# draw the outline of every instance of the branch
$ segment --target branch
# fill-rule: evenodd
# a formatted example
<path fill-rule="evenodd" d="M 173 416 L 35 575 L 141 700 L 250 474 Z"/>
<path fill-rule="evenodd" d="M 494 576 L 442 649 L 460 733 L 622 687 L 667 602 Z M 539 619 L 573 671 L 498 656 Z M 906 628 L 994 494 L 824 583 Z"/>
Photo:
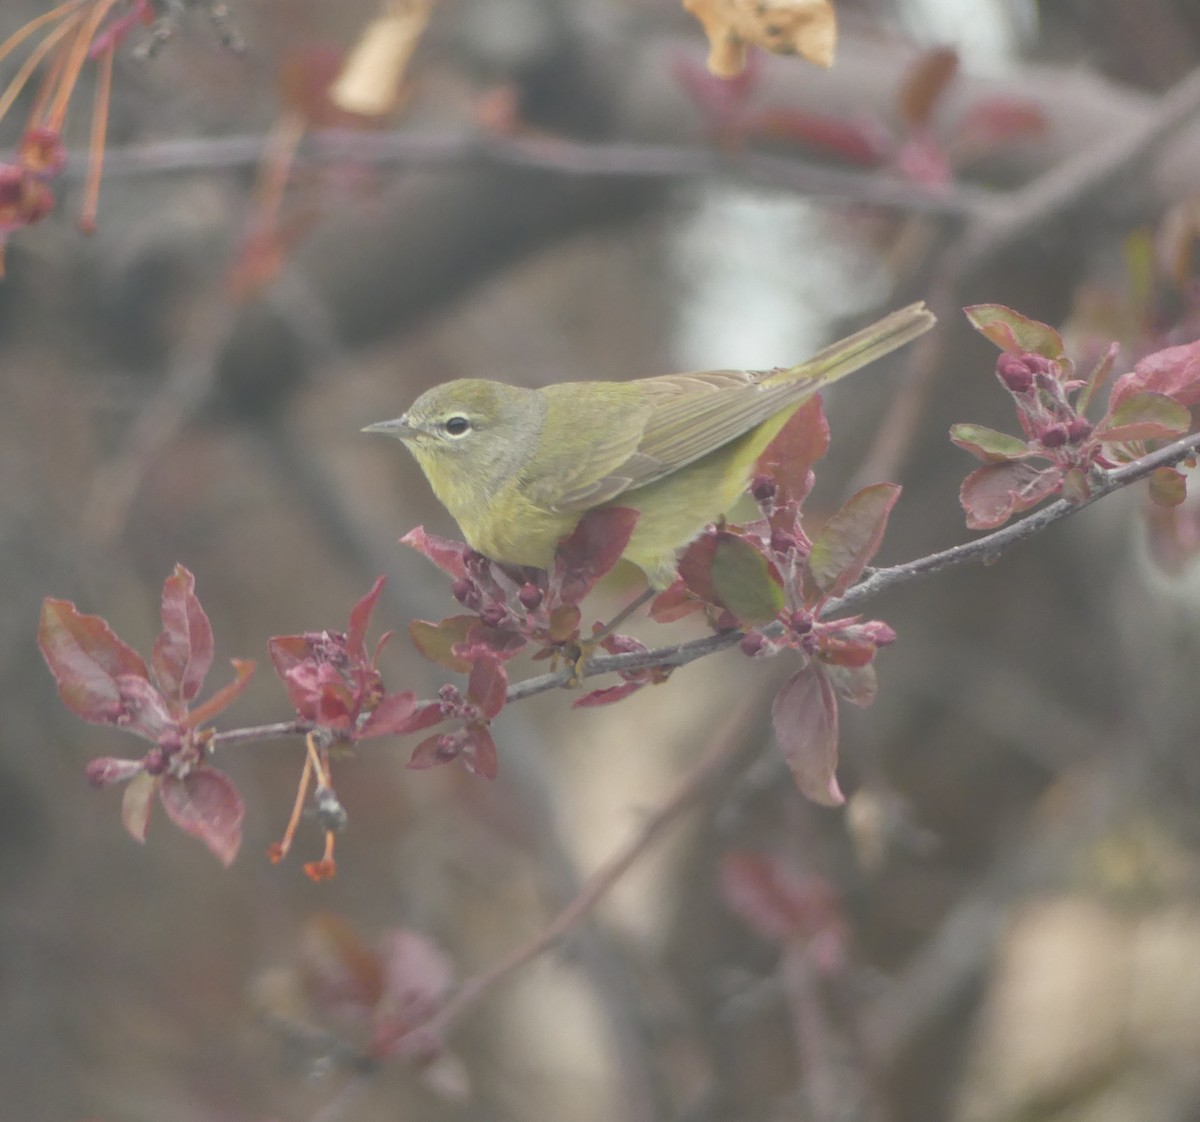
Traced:
<path fill-rule="evenodd" d="M 865 203 L 917 213 L 972 219 L 1008 212 L 1002 194 L 962 184 L 934 189 L 901 179 L 762 152 L 728 152 L 712 146 L 582 141 L 535 132 L 509 134 L 471 129 L 422 131 L 408 129 L 370 135 L 341 129 L 312 132 L 297 152 L 296 165 L 319 166 L 348 161 L 429 170 L 456 170 L 483 164 L 540 170 L 574 176 L 662 179 L 731 176 L 839 203 Z M 269 141 L 258 134 L 159 142 L 106 150 L 105 173 L 107 179 L 256 167 L 262 161 Z M 82 153 L 72 153 L 63 177 L 82 176 L 88 164 Z"/>
<path fill-rule="evenodd" d="M 1092 484 L 1091 496 L 1079 504 L 1062 498 L 1035 512 L 978 539 L 905 563 L 875 570 L 838 599 L 827 602 L 822 617 L 855 612 L 882 593 L 932 573 L 963 564 L 992 561 L 1006 549 L 1032 537 L 1113 492 L 1149 476 L 1160 467 L 1174 465 L 1200 450 L 1200 433 L 1194 433 L 1121 468 L 1102 473 Z M 738 644 L 742 632 L 727 630 L 684 643 L 643 652 L 595 656 L 587 663 L 582 677 L 660 667 L 676 668 Z M 520 681 L 510 687 L 506 698 L 510 702 L 569 684 L 573 673 L 570 668 Z"/>

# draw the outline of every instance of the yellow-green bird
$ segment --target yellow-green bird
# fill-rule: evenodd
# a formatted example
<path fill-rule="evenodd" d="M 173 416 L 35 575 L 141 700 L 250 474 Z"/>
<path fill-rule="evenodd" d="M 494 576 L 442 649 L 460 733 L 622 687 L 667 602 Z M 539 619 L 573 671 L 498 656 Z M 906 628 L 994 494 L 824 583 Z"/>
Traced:
<path fill-rule="evenodd" d="M 748 485 L 759 457 L 795 410 L 815 393 L 926 332 L 936 320 L 921 302 L 897 311 L 789 369 L 766 371 L 723 370 L 656 376 L 624 382 L 579 381 L 529 389 L 483 379 L 460 379 L 427 390 L 401 418 L 369 425 L 364 431 L 385 433 L 403 441 L 416 458 L 438 498 L 454 517 L 470 547 L 498 562 L 549 568 L 557 545 L 589 510 L 610 505 L 638 510 L 640 516 L 623 556 L 642 568 L 653 588 L 664 588 L 674 580 L 677 554 L 708 524 L 726 511 Z"/>

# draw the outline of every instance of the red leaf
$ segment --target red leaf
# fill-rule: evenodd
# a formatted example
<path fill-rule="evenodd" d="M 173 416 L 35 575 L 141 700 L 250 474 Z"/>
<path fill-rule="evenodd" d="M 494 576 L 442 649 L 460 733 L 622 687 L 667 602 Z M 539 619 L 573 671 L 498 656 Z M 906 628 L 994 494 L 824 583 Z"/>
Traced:
<path fill-rule="evenodd" d="M 778 742 L 802 794 L 821 805 L 838 806 L 845 802 L 836 780 L 838 725 L 837 702 L 829 678 L 817 664 L 812 664 L 792 677 L 779 691 L 772 704 L 772 722 Z"/>
<path fill-rule="evenodd" d="M 123 792 L 121 817 L 123 826 L 133 839 L 144 844 L 147 833 L 152 799 L 158 787 L 159 779 L 143 772 L 131 780 Z"/>
<path fill-rule="evenodd" d="M 637 511 L 622 507 L 602 507 L 587 512 L 569 536 L 560 543 L 556 551 L 551 588 L 556 589 L 561 603 L 573 605 L 580 603 L 596 584 L 619 560 L 630 540 L 639 516 Z"/>
<path fill-rule="evenodd" d="M 467 697 L 489 720 L 495 717 L 505 705 L 508 685 L 508 677 L 502 662 L 495 658 L 481 657 L 474 662 L 468 679 Z"/>
<path fill-rule="evenodd" d="M 1187 432 L 1191 425 L 1191 414 L 1187 407 L 1175 399 L 1162 393 L 1151 391 L 1117 394 L 1125 375 L 1114 388 L 1109 411 L 1094 430 L 1095 438 L 1108 443 L 1161 439 L 1170 440 Z"/>
<path fill-rule="evenodd" d="M 460 754 L 462 745 L 462 729 L 455 733 L 436 733 L 422 740 L 413 751 L 406 767 L 415 770 L 422 770 L 448 763 Z"/>
<path fill-rule="evenodd" d="M 469 629 L 466 640 L 455 647 L 454 653 L 472 665 L 479 657 L 496 658 L 505 661 L 520 653 L 527 644 L 528 640 L 518 632 L 507 627 L 492 627 L 482 622 L 478 622 Z"/>
<path fill-rule="evenodd" d="M 116 724 L 123 712 L 117 677 L 126 675 L 148 679 L 148 671 L 140 655 L 117 637 L 101 617 L 81 614 L 70 602 L 48 598 L 43 603 L 38 635 L 39 648 L 58 686 L 62 701 L 76 714 L 89 721 L 105 724 Z"/>
<path fill-rule="evenodd" d="M 371 616 L 386 582 L 386 576 L 379 576 L 369 591 L 355 605 L 350 614 L 349 629 L 346 638 L 346 648 L 351 657 L 361 663 L 368 663 L 365 641 Z"/>
<path fill-rule="evenodd" d="M 1025 316 L 1006 306 L 998 304 L 982 304 L 963 308 L 972 326 L 1005 352 L 1016 354 L 1031 353 L 1061 362 L 1067 362 L 1061 335 L 1050 326 Z"/>
<path fill-rule="evenodd" d="M 826 596 L 838 596 L 856 582 L 882 542 L 890 512 L 902 490 L 897 484 L 881 483 L 863 488 L 854 495 L 824 525 L 814 541 L 806 564 L 819 590 Z"/>
<path fill-rule="evenodd" d="M 160 799 L 168 816 L 183 831 L 200 839 L 226 867 L 233 863 L 241 844 L 241 829 L 244 812 L 242 800 L 231 780 L 223 774 L 210 768 L 201 767 L 181 778 L 166 774 L 161 778 Z"/>
<path fill-rule="evenodd" d="M 227 708 L 242 694 L 256 669 L 255 663 L 251 660 L 231 659 L 236 679 L 221 688 L 202 704 L 191 711 L 182 723 L 184 728 L 196 728 L 210 721 Z"/>
<path fill-rule="evenodd" d="M 498 773 L 498 757 L 495 742 L 488 728 L 480 723 L 469 727 L 466 731 L 465 740 L 461 754 L 463 761 L 469 770 L 493 781 Z"/>
<path fill-rule="evenodd" d="M 197 696 L 213 661 L 214 643 L 211 624 L 194 592 L 195 584 L 194 574 L 178 563 L 173 573 L 164 583 L 161 608 L 162 630 L 154 645 L 152 659 L 155 676 L 164 693 L 174 701 L 187 704 Z"/>
<path fill-rule="evenodd" d="M 960 501 L 967 516 L 966 521 L 969 528 L 981 530 L 992 529 L 1003 525 L 1014 514 L 1034 506 L 1060 489 L 1063 473 L 1059 467 L 1039 469 L 1025 462 L 1007 462 L 986 465 L 967 475 L 960 488 Z"/>
<path fill-rule="evenodd" d="M 785 867 L 776 858 L 756 853 L 734 852 L 723 857 L 719 870 L 721 894 L 728 906 L 762 936 L 776 942 L 789 942 L 800 936 L 811 936 L 842 925 L 842 906 L 827 881 L 819 877 L 800 877 Z"/>
<path fill-rule="evenodd" d="M 617 685 L 595 690 L 581 696 L 572 702 L 571 708 L 582 708 L 597 707 L 617 702 L 636 692 L 649 683 L 645 681 L 628 681 Z"/>
<path fill-rule="evenodd" d="M 667 623 L 676 621 L 703 609 L 703 604 L 691 592 L 682 580 L 677 580 L 653 600 L 649 608 L 650 617 L 660 623 Z"/>
<path fill-rule="evenodd" d="M 409 623 L 409 632 L 411 640 L 421 654 L 429 660 L 448 669 L 461 673 L 468 673 L 471 668 L 471 662 L 454 653 L 454 648 L 466 641 L 469 631 L 478 621 L 474 615 L 461 615 L 446 618 L 437 623 L 421 620 L 414 620 Z"/>
<path fill-rule="evenodd" d="M 793 108 L 769 108 L 745 117 L 743 127 L 748 135 L 774 138 L 808 146 L 830 153 L 850 163 L 864 167 L 876 167 L 890 157 L 895 144 L 891 135 L 878 121 L 867 118 L 856 119 L 809 112 Z"/>
<path fill-rule="evenodd" d="M 413 723 L 419 708 L 415 694 L 411 690 L 385 696 L 373 710 L 367 720 L 355 735 L 356 741 L 379 736 L 396 735 L 415 730 Z M 440 705 L 434 703 L 433 708 L 436 715 L 429 725 L 440 719 Z M 415 726 L 428 727 L 428 724 Z"/>
<path fill-rule="evenodd" d="M 1009 97 L 988 97 L 971 105 L 954 128 L 954 146 L 961 156 L 971 157 L 990 154 L 1011 141 L 1045 132 L 1048 123 L 1045 111 L 1036 103 Z"/>
<path fill-rule="evenodd" d="M 817 393 L 796 409 L 760 457 L 755 471 L 769 476 L 776 483 L 776 502 L 779 507 L 793 501 L 798 505 L 804 501 L 812 487 L 815 478 L 811 467 L 827 453 L 830 442 L 830 431 L 823 409 L 821 396 Z"/>
<path fill-rule="evenodd" d="M 403 536 L 399 542 L 420 552 L 450 576 L 456 579 L 465 578 L 466 572 L 464 556 L 469 547 L 462 543 L 427 533 L 423 527 L 418 526 Z"/>
<path fill-rule="evenodd" d="M 383 967 L 382 992 L 375 1010 L 372 1038 L 372 1054 L 379 1057 L 408 1055 L 413 1047 L 424 1049 L 429 1043 L 423 1038 L 405 1040 L 413 1030 L 429 1019 L 444 1002 L 453 981 L 453 970 L 448 956 L 428 938 L 410 930 L 397 928 L 382 940 L 380 957 Z"/>
<path fill-rule="evenodd" d="M 178 723 L 171 713 L 166 700 L 155 686 L 145 678 L 129 675 L 121 675 L 116 679 L 121 699 L 122 715 L 118 723 L 120 727 L 155 743 L 169 730 L 178 731 Z"/>
<path fill-rule="evenodd" d="M 1110 400 L 1110 411 L 1120 402 L 1133 395 L 1148 391 L 1165 395 L 1182 405 L 1189 406 L 1200 403 L 1200 341 L 1156 351 L 1142 358 L 1135 366 L 1134 371 L 1121 376 L 1115 381 Z"/>
<path fill-rule="evenodd" d="M 322 1013 L 345 1016 L 361 1022 L 371 1015 L 383 992 L 383 965 L 378 955 L 346 920 L 336 914 L 320 913 L 306 920 L 301 931 L 300 967 L 306 987 Z"/>

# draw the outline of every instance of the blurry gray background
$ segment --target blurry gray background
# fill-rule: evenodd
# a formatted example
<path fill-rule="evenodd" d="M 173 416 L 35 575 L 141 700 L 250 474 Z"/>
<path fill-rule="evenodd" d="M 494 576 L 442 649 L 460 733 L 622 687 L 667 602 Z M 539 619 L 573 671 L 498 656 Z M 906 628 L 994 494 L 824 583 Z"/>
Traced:
<path fill-rule="evenodd" d="M 160 583 L 177 560 L 193 570 L 223 658 L 257 658 L 260 672 L 225 726 L 287 718 L 264 648 L 269 635 L 344 626 L 350 606 L 382 571 L 391 576 L 376 628 L 453 614 L 447 580 L 394 540 L 413 525 L 454 532 L 401 447 L 357 432 L 445 379 L 480 374 L 531 385 L 701 367 L 786 365 L 883 308 L 926 296 L 946 307 L 1001 300 L 1050 323 L 1072 319 L 1080 346 L 1120 336 L 1131 354 L 1153 341 L 1131 308 L 1129 235 L 1157 229 L 1200 180 L 1200 130 L 1172 98 L 1200 61 L 1200 16 L 1191 0 L 843 2 L 838 65 L 827 73 L 792 59 L 762 58 L 756 102 L 899 128 L 895 92 L 923 49 L 955 46 L 963 66 L 933 121 L 943 135 L 980 98 L 1023 97 L 1042 107 L 1044 131 L 971 158 L 932 210 L 910 184 L 891 208 L 870 208 L 849 188 L 813 197 L 805 171 L 767 183 L 732 156 L 728 172 L 653 179 L 526 167 L 506 158 L 400 158 L 298 171 L 284 211 L 295 230 L 278 275 L 249 298 L 233 299 L 228 278 L 254 220 L 253 161 L 133 173 L 120 152 L 221 136 L 264 136 L 281 115 L 283 77 L 316 51 L 349 46 L 376 7 L 367 1 L 259 0 L 234 9 L 249 53 L 224 53 L 198 14 L 152 63 L 118 59 L 98 233 L 77 233 L 78 178 L 51 219 L 12 238 L 0 305 L 0 1098 L 5 1116 L 33 1120 L 501 1119 L 588 1122 L 617 1119 L 1173 1120 L 1200 1117 L 1195 589 L 1149 564 L 1140 496 L 1116 495 L 988 567 L 947 572 L 871 606 L 900 636 L 879 658 L 879 703 L 843 716 L 842 812 L 803 803 L 770 746 L 768 703 L 788 668 L 726 652 L 614 708 L 573 713 L 564 694 L 515 705 L 496 722 L 502 773 L 493 785 L 451 769 L 406 772 L 409 741 L 373 741 L 336 771 L 349 817 L 334 882 L 312 886 L 299 869 L 321 846 L 310 824 L 285 865 L 265 860 L 290 810 L 303 747 L 289 742 L 230 750 L 220 761 L 247 799 L 246 846 L 231 871 L 156 814 L 145 849 L 121 831 L 118 792 L 85 788 L 86 759 L 139 747 L 66 712 L 34 646 L 41 597 L 69 597 L 144 651 L 154 641 Z M 470 1084 L 465 1098 L 436 1092 L 399 1064 L 358 1083 L 305 1074 L 256 1015 L 262 979 L 294 963 L 310 915 L 336 911 L 369 941 L 398 924 L 425 931 L 450 952 L 460 978 L 488 966 L 539 928 L 717 735 L 745 738 L 742 762 L 620 884 L 584 936 L 522 970 L 460 1024 L 451 1042 Z M 706 147 L 706 119 L 674 75 L 706 54 L 700 27 L 669 0 L 443 0 L 415 57 L 401 130 L 461 134 L 486 90 L 507 89 L 531 128 L 579 140 Z M 900 355 L 832 394 L 833 449 L 821 472 L 816 508 L 840 501 L 871 453 L 905 489 L 879 561 L 903 561 L 966 539 L 956 488 L 974 464 L 945 438 L 955 420 L 1016 427 L 990 372 L 995 353 L 951 313 L 923 367 Z M 716 891 L 721 855 L 750 847 L 833 886 L 847 908 L 849 966 L 815 1005 L 824 1059 L 798 1045 L 777 952 L 731 913 Z M 1066 166 L 1064 197 L 993 253 L 957 257 L 978 190 L 1014 191 Z M 389 684 L 427 695 L 447 677 L 396 640 L 384 661 Z M 747 139 L 746 147 L 806 169 L 821 156 L 782 139 Z M 1130 157 L 1117 176 L 1076 161 L 1122 140 Z M 1196 311 L 1185 284 L 1154 314 L 1166 329 Z M 0 13 L 4 36 L 50 4 L 10 0 Z M 599 617 L 638 588 L 629 572 L 596 597 Z M 880 443 L 908 408 L 914 421 L 898 457 Z M 88 90 L 79 90 L 71 143 L 86 143 Z M 21 103 L 0 126 L 18 137 Z"/>

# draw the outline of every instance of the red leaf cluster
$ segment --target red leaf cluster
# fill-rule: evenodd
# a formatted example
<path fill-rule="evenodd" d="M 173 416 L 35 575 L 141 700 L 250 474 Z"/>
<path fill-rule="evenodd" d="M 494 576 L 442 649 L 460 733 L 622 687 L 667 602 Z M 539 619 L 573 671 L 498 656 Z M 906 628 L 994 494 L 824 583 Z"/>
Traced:
<path fill-rule="evenodd" d="M 156 794 L 169 818 L 184 831 L 199 838 L 226 866 L 232 862 L 241 843 L 242 800 L 229 778 L 206 764 L 205 754 L 212 729 L 201 728 L 231 704 L 243 690 L 253 671 L 253 663 L 234 660 L 235 679 L 202 704 L 191 708 L 212 665 L 214 649 L 212 627 L 194 591 L 194 576 L 180 565 L 164 584 L 161 609 L 162 629 L 154 645 L 149 669 L 142 656 L 118 638 L 102 617 L 82 614 L 70 602 L 48 598 L 43 602 L 38 644 L 66 705 L 85 720 L 125 729 L 153 744 L 140 760 L 107 757 L 90 760 L 85 774 L 96 787 L 128 782 L 121 811 L 125 828 L 136 839 L 144 842 L 153 798 Z"/>
<path fill-rule="evenodd" d="M 858 581 L 881 544 L 887 521 L 901 490 L 893 484 L 877 484 L 858 491 L 810 539 L 802 524 L 802 504 L 813 486 L 812 465 L 828 448 L 828 431 L 818 397 L 795 413 L 763 456 L 749 491 L 758 504 L 762 518 L 749 524 L 712 526 L 687 548 L 679 564 L 680 580 L 656 599 L 650 613 L 662 622 L 706 608 L 718 627 L 743 629 L 742 650 L 750 656 L 771 656 L 789 650 L 802 654 L 804 666 L 781 690 L 772 708 L 775 733 L 802 793 L 817 802 L 834 806 L 844 801 L 836 782 L 838 697 L 859 705 L 869 704 L 876 694 L 873 661 L 877 649 L 894 641 L 895 634 L 885 623 L 854 618 L 822 619 L 826 606 Z"/>
<path fill-rule="evenodd" d="M 1146 356 L 1113 383 L 1104 415 L 1093 424 L 1084 413 L 1110 377 L 1116 361 L 1116 344 L 1111 345 L 1086 378 L 1078 378 L 1057 331 L 1004 306 L 991 304 L 964 309 L 973 326 L 1003 350 L 996 363 L 996 377 L 1013 399 L 1023 436 L 1019 437 L 974 424 L 958 424 L 951 428 L 952 441 L 985 462 L 963 481 L 959 496 L 972 529 L 995 529 L 1015 515 L 1057 495 L 1082 502 L 1090 496 L 1090 476 L 1098 469 L 1111 468 L 1145 455 L 1147 441 L 1173 441 L 1192 428 L 1190 407 L 1200 401 L 1200 342 L 1171 347 Z M 1153 494 L 1170 502 L 1181 502 L 1181 475 Z"/>

